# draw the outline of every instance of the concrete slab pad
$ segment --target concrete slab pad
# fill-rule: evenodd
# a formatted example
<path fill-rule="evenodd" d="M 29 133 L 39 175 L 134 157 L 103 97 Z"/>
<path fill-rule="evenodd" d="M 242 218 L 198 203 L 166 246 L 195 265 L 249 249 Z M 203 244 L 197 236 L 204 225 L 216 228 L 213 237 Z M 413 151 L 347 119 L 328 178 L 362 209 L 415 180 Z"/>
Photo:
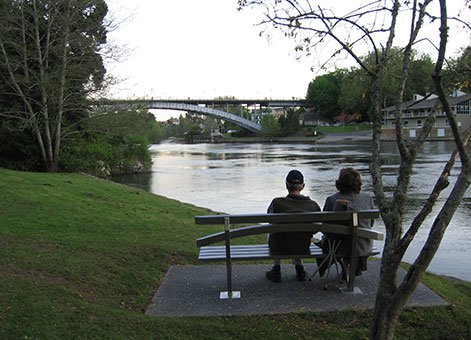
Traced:
<path fill-rule="evenodd" d="M 272 265 L 241 265 L 237 264 L 233 266 L 233 290 L 241 292 L 241 297 L 237 299 L 220 299 L 220 291 L 227 291 L 226 280 L 226 267 L 222 265 L 182 266 L 174 266 L 170 267 L 165 278 L 155 294 L 145 314 L 156 316 L 212 316 L 255 315 L 312 312 L 320 312 L 342 310 L 373 309 L 378 282 L 380 265 L 379 261 L 370 261 L 368 271 L 355 279 L 355 285 L 362 293 L 344 294 L 338 289 L 346 285 L 339 285 L 335 273 L 331 273 L 329 278 L 314 277 L 312 281 L 300 282 L 296 280 L 294 266 L 289 264 L 282 264 L 282 283 L 273 283 L 265 278 L 265 272 L 270 269 Z M 448 303 L 421 283 L 410 299 L 407 306 L 427 306 L 448 305 Z M 316 264 L 305 264 L 307 274 L 315 272 Z M 401 269 L 399 277 L 406 273 Z"/>

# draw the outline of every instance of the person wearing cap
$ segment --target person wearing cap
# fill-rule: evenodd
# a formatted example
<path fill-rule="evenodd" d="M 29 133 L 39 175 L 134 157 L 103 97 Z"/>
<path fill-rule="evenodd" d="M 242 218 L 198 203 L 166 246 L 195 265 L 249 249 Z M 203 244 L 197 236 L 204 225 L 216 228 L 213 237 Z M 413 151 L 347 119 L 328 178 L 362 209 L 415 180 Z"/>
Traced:
<path fill-rule="evenodd" d="M 268 213 L 288 213 L 311 212 L 320 211 L 319 205 L 308 197 L 301 194 L 305 186 L 303 174 L 298 170 L 292 170 L 287 174 L 286 181 L 286 188 L 289 194 L 285 197 L 278 197 L 273 199 L 267 210 Z M 287 254 L 298 254 L 308 252 L 312 237 L 312 233 L 300 232 L 282 232 L 270 234 L 268 240 L 269 247 L 271 252 Z M 280 260 L 275 260 L 272 269 L 266 273 L 266 278 L 271 281 L 276 282 L 281 282 L 281 265 Z M 306 274 L 301 259 L 294 259 L 293 263 L 295 266 L 297 279 L 300 281 L 305 281 Z"/>

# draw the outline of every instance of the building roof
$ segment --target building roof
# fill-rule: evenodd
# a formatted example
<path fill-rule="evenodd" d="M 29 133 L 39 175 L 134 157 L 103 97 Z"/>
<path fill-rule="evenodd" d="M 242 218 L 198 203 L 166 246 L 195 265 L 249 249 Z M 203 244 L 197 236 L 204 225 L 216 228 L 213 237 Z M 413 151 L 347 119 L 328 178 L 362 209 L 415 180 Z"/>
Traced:
<path fill-rule="evenodd" d="M 406 101 L 401 104 L 400 108 L 406 110 L 411 110 L 430 109 L 436 106 L 439 102 L 439 98 L 434 95 L 434 98 L 428 99 L 423 99 Z M 458 96 L 449 96 L 448 98 L 450 106 L 456 105 L 464 101 L 471 99 L 471 94 L 466 94 Z M 395 111 L 397 106 L 393 105 L 383 109 L 383 111 L 388 112 Z"/>

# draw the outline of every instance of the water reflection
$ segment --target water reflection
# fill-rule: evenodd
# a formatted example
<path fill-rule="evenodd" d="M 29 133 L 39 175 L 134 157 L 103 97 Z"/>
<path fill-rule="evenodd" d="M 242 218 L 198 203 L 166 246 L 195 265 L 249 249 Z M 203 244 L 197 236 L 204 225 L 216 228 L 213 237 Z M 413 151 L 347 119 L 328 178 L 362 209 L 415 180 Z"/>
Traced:
<path fill-rule="evenodd" d="M 371 191 L 371 181 L 369 169 L 371 148 L 368 143 L 357 144 L 351 142 L 341 145 L 267 144 L 187 144 L 163 143 L 151 147 L 154 165 L 151 174 L 124 176 L 118 177 L 117 181 L 131 185 L 162 195 L 217 211 L 231 213 L 256 213 L 265 212 L 268 204 L 273 197 L 286 195 L 284 181 L 286 173 L 293 168 L 297 168 L 304 173 L 306 181 L 305 194 L 316 200 L 322 207 L 326 197 L 335 191 L 334 183 L 340 168 L 349 166 L 357 168 L 363 175 L 363 191 Z M 462 255 L 471 247 L 471 228 L 467 222 L 471 219 L 471 197 L 468 192 L 455 215 L 438 252 L 429 269 L 438 273 L 454 276 L 471 281 L 471 273 L 469 265 L 464 260 Z M 427 197 L 450 154 L 454 146 L 447 142 L 434 142 L 424 144 L 423 152 L 417 158 L 417 165 L 411 179 L 411 193 L 407 203 L 406 221 L 411 221 Z M 382 160 L 383 182 L 387 195 L 391 196 L 396 183 L 399 160 L 394 143 L 386 143 L 382 148 Z M 410 262 L 414 259 L 426 238 L 433 218 L 429 218 L 420 231 L 404 259 Z M 442 198 L 432 215 L 436 214 L 443 203 Z M 453 183 L 456 179 L 456 170 L 449 179 Z M 379 222 L 376 227 L 379 231 L 385 228 Z M 451 190 L 451 186 L 445 190 L 446 194 Z M 381 247 L 382 243 L 376 245 Z"/>

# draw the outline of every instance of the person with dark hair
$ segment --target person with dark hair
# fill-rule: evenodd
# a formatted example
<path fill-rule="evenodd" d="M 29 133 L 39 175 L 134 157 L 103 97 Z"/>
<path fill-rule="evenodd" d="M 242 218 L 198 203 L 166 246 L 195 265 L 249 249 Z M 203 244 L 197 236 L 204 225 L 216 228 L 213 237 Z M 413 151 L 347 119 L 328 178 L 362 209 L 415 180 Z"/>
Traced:
<path fill-rule="evenodd" d="M 342 168 L 340 172 L 335 184 L 338 192 L 328 197 L 325 201 L 323 211 L 327 211 L 370 210 L 375 209 L 374 202 L 372 196 L 366 193 L 360 192 L 362 184 L 360 172 L 353 168 Z M 351 253 L 351 237 L 339 235 L 326 234 L 321 243 L 325 250 L 328 239 L 341 241 L 340 245 L 336 252 L 336 255 L 342 257 L 341 262 L 343 264 L 342 260 L 347 260 Z M 356 269 L 356 275 L 360 275 L 362 271 L 366 270 L 367 263 L 367 259 L 366 255 L 372 250 L 372 240 L 364 238 L 358 238 L 357 244 L 358 266 Z M 359 221 L 359 227 L 370 229 L 373 227 L 373 220 L 367 220 L 363 219 Z M 327 268 L 319 268 L 321 277 Z"/>
<path fill-rule="evenodd" d="M 268 213 L 288 213 L 311 212 L 320 211 L 319 205 L 308 197 L 301 194 L 305 186 L 303 174 L 297 170 L 291 170 L 286 177 L 286 188 L 289 194 L 285 197 L 279 197 L 273 199 L 267 210 Z M 309 247 L 311 243 L 312 233 L 300 232 L 281 232 L 270 234 L 268 240 L 269 247 L 271 252 L 286 254 L 301 254 L 309 251 Z M 274 282 L 281 282 L 281 265 L 280 260 L 275 260 L 272 269 L 266 273 L 266 278 Z M 294 259 L 293 263 L 295 266 L 297 279 L 300 281 L 305 281 L 306 274 L 301 259 Z"/>

